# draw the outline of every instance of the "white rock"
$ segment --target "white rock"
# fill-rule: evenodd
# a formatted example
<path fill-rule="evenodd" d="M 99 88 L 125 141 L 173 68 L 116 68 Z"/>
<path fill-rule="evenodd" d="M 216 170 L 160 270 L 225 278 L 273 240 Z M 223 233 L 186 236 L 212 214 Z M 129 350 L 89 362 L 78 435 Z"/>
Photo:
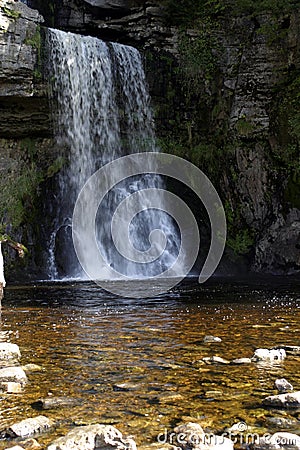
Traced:
<path fill-rule="evenodd" d="M 300 406 L 300 391 L 295 391 L 297 392 L 282 394 L 271 396 L 266 397 L 263 401 L 263 405 L 270 406 L 286 408 L 299 408 Z"/>
<path fill-rule="evenodd" d="M 222 342 L 222 339 L 216 336 L 210 335 L 208 335 L 204 337 L 203 342 L 206 343 L 213 343 Z"/>
<path fill-rule="evenodd" d="M 20 350 L 18 345 L 6 342 L 0 342 L 0 365 L 2 360 L 19 359 L 21 356 Z"/>
<path fill-rule="evenodd" d="M 289 383 L 286 379 L 282 378 L 283 379 L 279 379 L 275 380 L 275 384 L 274 382 L 276 388 L 279 392 L 284 393 L 289 391 L 293 391 L 293 387 L 291 383 Z"/>
<path fill-rule="evenodd" d="M 57 439 L 47 447 L 47 450 L 107 450 L 111 449 L 122 450 L 136 450 L 136 445 L 134 440 L 130 438 L 124 439 L 121 432 L 111 425 L 96 424 L 81 427 L 71 430 L 67 435 Z"/>
<path fill-rule="evenodd" d="M 0 369 L 0 386 L 1 384 L 2 383 L 9 382 L 13 382 L 20 383 L 22 387 L 23 386 L 27 383 L 28 380 L 26 375 L 24 371 L 21 367 L 17 366 L 12 366 L 14 367 L 7 367 Z"/>
<path fill-rule="evenodd" d="M 27 437 L 47 431 L 54 426 L 54 422 L 50 419 L 41 415 L 36 417 L 23 420 L 20 422 L 16 423 L 9 427 L 6 431 L 6 435 L 10 437 L 23 437 L 21 438 Z"/>
<path fill-rule="evenodd" d="M 272 350 L 260 348 L 262 349 L 256 349 L 252 358 L 252 360 L 256 362 L 261 361 L 271 361 L 269 362 L 276 361 L 281 361 L 286 357 L 286 353 L 284 349 L 270 349 Z"/>
<path fill-rule="evenodd" d="M 14 394 L 21 393 L 22 391 L 22 387 L 20 383 L 14 382 L 4 382 L 6 383 L 1 383 L 1 385 L 5 390 L 8 393 Z"/>

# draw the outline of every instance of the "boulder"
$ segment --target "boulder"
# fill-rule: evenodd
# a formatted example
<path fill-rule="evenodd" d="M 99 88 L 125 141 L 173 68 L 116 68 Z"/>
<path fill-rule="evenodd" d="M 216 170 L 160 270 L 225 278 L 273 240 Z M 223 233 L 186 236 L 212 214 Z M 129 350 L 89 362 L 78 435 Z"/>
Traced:
<path fill-rule="evenodd" d="M 20 350 L 18 345 L 7 342 L 0 342 L 0 366 L 2 362 L 2 361 L 17 360 L 21 357 L 21 355 Z"/>
<path fill-rule="evenodd" d="M 47 431 L 54 426 L 54 422 L 50 419 L 42 415 L 32 418 L 25 419 L 20 422 L 16 423 L 12 425 L 7 429 L 1 432 L 1 437 L 8 438 L 16 438 L 18 437 L 23 438 L 42 433 Z"/>
<path fill-rule="evenodd" d="M 286 356 L 286 351 L 282 348 L 268 350 L 270 349 L 261 348 L 260 349 L 256 349 L 252 358 L 252 361 L 256 362 L 263 361 L 271 362 L 276 361 L 280 361 L 284 360 Z"/>
<path fill-rule="evenodd" d="M 61 407 L 71 407 L 79 404 L 80 403 L 79 399 L 68 397 L 48 397 L 41 399 L 33 403 L 32 404 L 31 406 L 36 409 L 45 410 L 53 409 Z"/>
<path fill-rule="evenodd" d="M 22 368 L 18 366 L 13 366 L 15 367 L 7 367 L 0 369 L 0 386 L 4 386 L 6 382 L 11 382 L 20 383 L 22 387 L 26 384 L 28 380 L 26 375 L 23 369 Z"/>
<path fill-rule="evenodd" d="M 263 405 L 281 408 L 300 408 L 300 391 L 295 391 L 297 392 L 275 395 L 266 397 L 263 401 Z"/>
<path fill-rule="evenodd" d="M 121 432 L 111 425 L 96 424 L 80 427 L 72 430 L 66 435 L 57 439 L 48 446 L 46 450 L 107 450 L 111 449 L 120 450 L 136 450 L 136 445 L 134 440 L 130 438 L 124 439 Z"/>
<path fill-rule="evenodd" d="M 187 422 L 189 423 L 182 424 L 174 428 L 174 433 L 172 433 L 172 444 L 183 450 L 189 450 L 193 449 L 202 450 L 233 450 L 233 443 L 230 439 L 225 437 L 212 434 L 206 434 L 200 424 L 191 422 Z"/>

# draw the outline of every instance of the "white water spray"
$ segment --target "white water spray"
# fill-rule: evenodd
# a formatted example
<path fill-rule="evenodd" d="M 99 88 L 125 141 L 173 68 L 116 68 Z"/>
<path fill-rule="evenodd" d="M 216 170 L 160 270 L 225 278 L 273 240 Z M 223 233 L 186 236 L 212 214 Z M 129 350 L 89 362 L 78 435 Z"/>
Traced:
<path fill-rule="evenodd" d="M 65 163 L 59 178 L 59 192 L 56 199 L 56 215 L 51 233 L 49 253 L 49 276 L 54 279 L 58 276 L 81 277 L 82 271 L 74 252 L 70 250 L 73 245 L 71 238 L 71 219 L 75 203 L 80 191 L 90 176 L 105 164 L 127 154 L 142 152 L 157 152 L 153 121 L 140 53 L 134 48 L 114 43 L 107 44 L 98 39 L 50 29 L 48 38 L 50 66 L 53 80 L 52 84 L 55 116 L 55 131 L 58 146 L 65 150 Z M 159 209 L 148 208 L 148 201 L 142 190 L 153 189 L 153 196 L 162 186 L 162 178 L 153 174 L 145 174 L 126 179 L 120 172 L 115 179 L 124 180 L 116 185 L 99 208 L 96 220 L 97 243 L 108 264 L 117 271 L 131 278 L 148 277 L 154 276 L 171 266 L 177 256 L 180 243 L 178 232 L 171 217 L 163 211 L 164 205 Z M 128 241 L 124 243 L 122 234 L 118 243 L 111 233 L 111 224 L 117 207 L 124 199 L 137 192 L 139 193 L 139 212 L 130 223 Z M 166 238 L 157 241 L 157 252 L 160 256 L 146 264 L 133 262 L 136 251 L 145 252 L 151 247 L 151 231 L 160 229 Z M 105 278 L 105 267 L 96 267 L 97 278 Z M 88 260 L 94 252 L 86 244 L 85 256 Z M 88 202 L 95 192 L 88 192 L 86 200 Z M 126 258 L 117 250 L 122 248 Z M 83 224 L 86 217 L 82 217 Z"/>

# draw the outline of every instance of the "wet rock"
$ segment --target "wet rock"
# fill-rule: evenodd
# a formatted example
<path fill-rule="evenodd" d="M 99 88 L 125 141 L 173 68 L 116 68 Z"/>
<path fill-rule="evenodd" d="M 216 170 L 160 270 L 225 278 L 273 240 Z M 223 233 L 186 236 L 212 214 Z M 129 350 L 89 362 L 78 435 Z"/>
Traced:
<path fill-rule="evenodd" d="M 96 424 L 78 428 L 71 431 L 66 435 L 57 439 L 47 447 L 47 450 L 107 450 L 111 449 L 122 450 L 136 450 L 136 445 L 134 440 L 130 438 L 125 439 L 120 431 L 116 428 L 110 425 Z"/>
<path fill-rule="evenodd" d="M 224 395 L 222 391 L 218 390 L 209 390 L 211 391 L 206 391 L 204 395 L 205 398 L 216 399 L 221 399 L 223 396 Z"/>
<path fill-rule="evenodd" d="M 15 438 L 19 437 L 22 438 L 27 437 L 45 432 L 49 430 L 54 427 L 54 422 L 50 419 L 44 416 L 39 416 L 35 417 L 26 419 L 14 424 L 5 430 L 0 433 L 2 438 Z"/>
<path fill-rule="evenodd" d="M 298 392 L 282 394 L 271 396 L 266 397 L 263 401 L 263 405 L 276 407 L 281 408 L 300 408 L 300 391 L 296 391 Z"/>
<path fill-rule="evenodd" d="M 115 384 L 113 386 L 113 390 L 116 391 L 124 391 L 126 392 L 139 390 L 141 387 L 141 385 L 136 383 L 128 382 L 123 382 L 125 383 L 121 383 Z"/>
<path fill-rule="evenodd" d="M 203 360 L 206 364 L 230 364 L 230 361 L 225 359 L 221 357 L 216 356 L 212 356 L 210 357 L 204 357 Z"/>
<path fill-rule="evenodd" d="M 75 398 L 65 397 L 48 397 L 39 400 L 31 404 L 32 407 L 39 410 L 45 410 L 54 409 L 60 407 L 70 407 L 78 405 L 80 402 L 80 400 Z"/>
<path fill-rule="evenodd" d="M 286 356 L 286 351 L 282 348 L 274 349 L 268 350 L 270 349 L 259 348 L 261 349 L 256 349 L 252 358 L 252 361 L 256 362 L 263 361 L 269 361 L 267 362 L 274 361 L 280 361 L 284 360 Z"/>
<path fill-rule="evenodd" d="M 280 393 L 284 393 L 289 391 L 293 391 L 293 387 L 291 383 L 289 383 L 286 379 L 282 378 L 283 379 L 277 379 L 274 384 L 276 388 Z"/>
<path fill-rule="evenodd" d="M 162 404 L 167 403 L 171 403 L 184 400 L 183 399 L 183 397 L 181 394 L 174 392 L 176 393 L 169 393 L 163 394 L 157 397 L 156 398 L 158 402 Z"/>
<path fill-rule="evenodd" d="M 21 367 L 15 366 L 17 367 L 7 367 L 0 369 L 0 386 L 4 386 L 5 387 L 6 382 L 11 382 L 20 383 L 23 388 L 25 384 L 26 384 L 28 380 L 26 375 L 24 371 Z"/>
<path fill-rule="evenodd" d="M 208 335 L 204 337 L 203 342 L 206 343 L 215 343 L 222 342 L 222 339 L 216 336 L 210 335 Z"/>
<path fill-rule="evenodd" d="M 264 449 L 269 450 L 291 449 L 295 450 L 300 449 L 300 436 L 291 433 L 285 432 L 278 432 L 272 435 L 260 438 L 259 443 L 254 445 L 253 448 L 257 450 Z"/>
<path fill-rule="evenodd" d="M 299 421 L 296 419 L 289 418 L 283 417 L 267 417 L 266 420 L 266 422 L 268 425 L 275 426 L 278 428 L 283 428 L 298 427 L 299 425 Z"/>
<path fill-rule="evenodd" d="M 252 362 L 251 358 L 238 358 L 233 360 L 232 359 L 231 364 L 239 365 L 240 364 L 247 364 L 252 363 Z"/>
<path fill-rule="evenodd" d="M 28 363 L 30 364 L 23 365 L 22 368 L 24 371 L 30 373 L 42 371 L 43 369 L 42 367 L 36 364 L 34 364 Z"/>

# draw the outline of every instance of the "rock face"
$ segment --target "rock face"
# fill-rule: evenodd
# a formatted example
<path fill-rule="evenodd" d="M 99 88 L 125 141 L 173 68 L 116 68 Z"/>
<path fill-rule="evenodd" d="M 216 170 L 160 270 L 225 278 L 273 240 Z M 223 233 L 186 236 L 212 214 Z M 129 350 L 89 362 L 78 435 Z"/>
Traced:
<path fill-rule="evenodd" d="M 0 48 L 1 55 L 0 68 L 0 137 L 14 137 L 22 136 L 48 134 L 49 122 L 47 95 L 45 91 L 45 85 L 42 81 L 42 62 L 41 57 L 42 41 L 40 25 L 43 21 L 42 16 L 35 10 L 31 9 L 23 3 L 9 0 L 2 0 L 0 10 L 1 17 Z"/>
<path fill-rule="evenodd" d="M 124 439 L 121 432 L 114 427 L 99 424 L 81 427 L 70 431 L 67 435 L 57 439 L 53 443 L 48 446 L 47 450 L 106 450 L 110 449 L 121 450 L 136 450 L 136 445 L 133 439 Z"/>
<path fill-rule="evenodd" d="M 128 9 L 129 5 L 129 4 L 128 0 L 84 0 L 84 2 L 90 5 L 98 8 L 111 9 Z"/>
<path fill-rule="evenodd" d="M 283 274 L 300 273 L 300 225 L 299 124 L 299 102 L 294 102 L 299 90 L 300 48 L 299 22 L 300 14 L 298 6 L 278 14 L 269 12 L 253 14 L 232 12 L 216 15 L 198 28 L 175 26 L 166 15 L 163 2 L 156 0 L 150 3 L 140 0 L 67 0 L 57 1 L 27 0 L 26 4 L 9 0 L 3 0 L 0 8 L 1 20 L 0 46 L 3 57 L 0 62 L 0 139 L 0 175 L 8 172 L 21 173 L 20 160 L 32 158 L 37 165 L 27 178 L 34 181 L 29 197 L 22 194 L 17 203 L 33 205 L 34 224 L 39 224 L 40 217 L 36 214 L 36 190 L 45 195 L 47 189 L 38 181 L 54 171 L 46 169 L 55 162 L 52 125 L 49 116 L 48 94 L 43 78 L 42 56 L 45 48 L 40 28 L 43 13 L 47 25 L 136 46 L 144 53 L 147 77 L 154 106 L 157 130 L 163 150 L 189 159 L 203 170 L 212 180 L 224 201 L 228 222 L 228 256 L 257 272 Z M 5 219 L 20 239 L 24 233 L 20 219 L 13 223 L 10 217 Z M 37 236 L 32 230 L 25 230 L 35 252 Z M 1 181 L 0 188 L 3 193 L 9 189 Z M 37 264 L 41 265 L 44 257 L 41 253 Z M 0 200 L 0 216 L 5 214 Z M 17 216 L 15 209 L 7 216 Z M 40 174 L 40 165 L 47 168 Z M 15 191 L 20 192 L 18 184 Z"/>

